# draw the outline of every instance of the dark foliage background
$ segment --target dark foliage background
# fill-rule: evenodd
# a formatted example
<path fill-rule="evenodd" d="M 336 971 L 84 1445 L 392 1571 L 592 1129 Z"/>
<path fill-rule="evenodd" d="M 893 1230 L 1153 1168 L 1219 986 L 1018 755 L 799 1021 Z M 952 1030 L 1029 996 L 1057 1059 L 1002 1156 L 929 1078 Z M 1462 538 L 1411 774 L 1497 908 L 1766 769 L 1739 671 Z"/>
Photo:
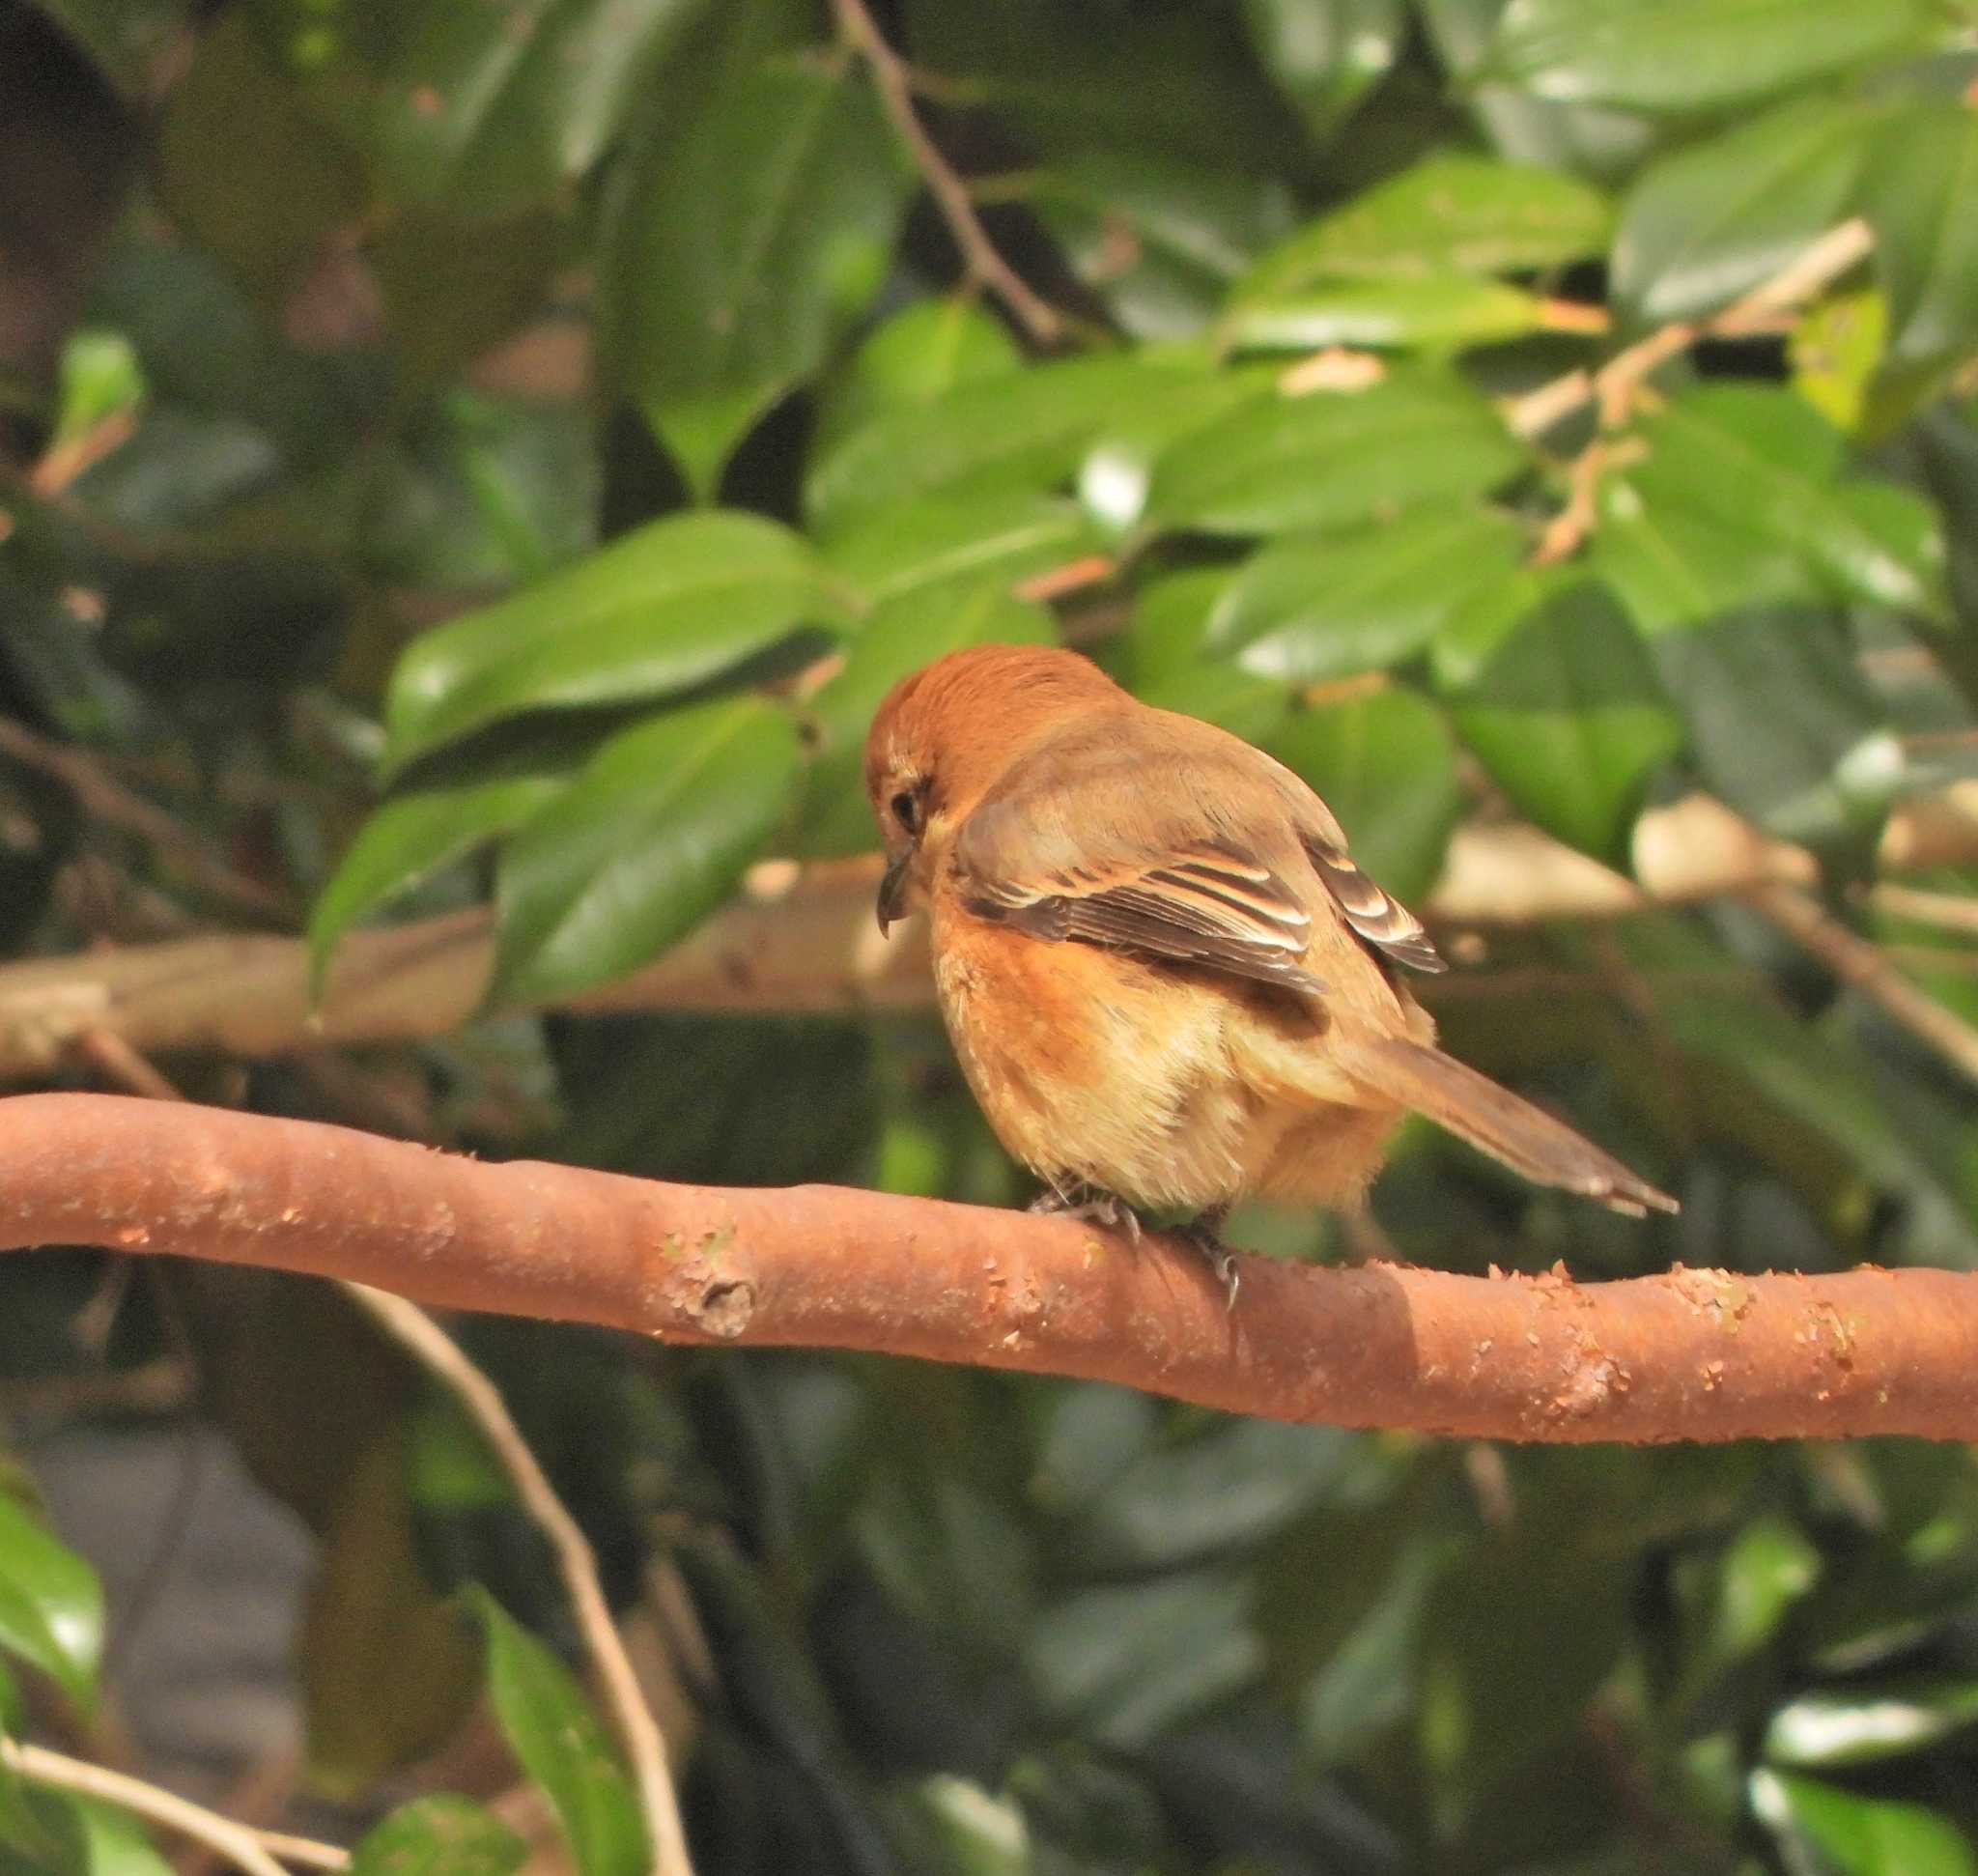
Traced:
<path fill-rule="evenodd" d="M 1392 889 L 1425 898 L 1459 823 L 1515 816 L 1624 867 L 1640 811 L 1700 786 L 1820 857 L 1832 902 L 1948 1010 L 1978 1017 L 1978 876 L 1928 874 L 1935 923 L 1870 896 L 1885 817 L 1913 797 L 1978 785 L 1978 13 L 1953 0 L 899 0 L 873 13 L 995 243 L 1060 318 L 1028 331 L 964 263 L 856 37 L 863 9 L 770 0 L 0 0 L 0 941 L 23 957 L 220 928 L 307 930 L 322 958 L 353 923 L 494 900 L 500 961 L 489 1013 L 444 1040 L 244 1065 L 186 1054 L 163 1064 L 193 1095 L 667 1177 L 766 1183 L 828 1178 L 1003 1204 L 1026 1196 L 961 1092 L 931 1018 L 543 1014 L 686 934 L 765 856 L 835 857 L 869 845 L 855 750 L 893 677 L 970 640 L 1069 638 L 1146 696 L 1227 723 L 1309 776 Z M 702 1872 L 1697 1872 L 1956 1876 L 1978 1870 L 1978 1471 L 1964 1448 L 1505 1451 L 1219 1419 L 1111 1391 L 863 1360 L 666 1355 L 543 1326 L 464 1325 L 601 1550 L 621 1610 L 675 1663 L 688 1821 Z M 212 1421 L 315 1540 L 295 1658 L 312 1789 L 347 1832 L 440 1784 L 489 1799 L 506 1777 L 457 1749 L 483 1687 L 523 1763 L 561 1805 L 582 1876 L 640 1867 L 627 1789 L 556 1653 L 572 1633 L 538 1545 L 466 1423 L 333 1295 L 242 1276 L 120 1283 L 98 1260 L 50 1253 L 0 1273 L 0 1414 L 21 1441 L 66 1427 Z M 1553 1102 L 1684 1199 L 1682 1218 L 1638 1227 L 1515 1185 L 1441 1141 L 1413 1136 L 1376 1196 L 1374 1229 L 1411 1260 L 1621 1276 L 1668 1265 L 1974 1264 L 1978 1123 L 1964 1074 L 1731 901 L 1616 924 L 1492 932 L 1437 1009 L 1457 1051 Z M 97 1582 L 40 1519 L 27 1470 L 0 1490 L 0 1732 L 108 1751 Z M 1678 321 L 1709 322 L 1857 213 L 1875 247 L 1752 332 L 1676 347 L 1646 385 L 1534 422 L 1525 395 Z M 0 1777 L 0 1869 L 156 1876 L 158 1854 L 127 1821 Z M 362 1869 L 503 1870 L 519 1849 L 483 1812 L 428 1796 L 368 1843 Z M 60 745 L 166 811 L 233 882 L 91 807 L 45 759 Z M 1364 1251 L 1335 1222 L 1251 1212 L 1238 1239 L 1295 1257 Z"/>

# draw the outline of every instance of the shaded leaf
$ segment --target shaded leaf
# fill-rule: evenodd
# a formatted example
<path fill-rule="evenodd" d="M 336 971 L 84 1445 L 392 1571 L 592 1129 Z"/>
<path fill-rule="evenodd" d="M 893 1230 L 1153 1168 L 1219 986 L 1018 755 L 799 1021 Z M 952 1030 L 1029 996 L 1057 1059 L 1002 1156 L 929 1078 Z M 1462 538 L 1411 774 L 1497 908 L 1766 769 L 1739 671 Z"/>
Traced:
<path fill-rule="evenodd" d="M 815 456 L 808 469 L 805 492 L 805 513 L 819 533 L 837 533 L 924 496 L 943 491 L 963 495 L 998 488 L 1048 490 L 1067 481 L 1095 436 L 1129 411 L 1157 410 L 1208 376 L 1200 365 L 1140 357 L 1093 356 L 1047 363 L 1007 378 L 963 384 L 926 403 L 884 412 Z"/>
<path fill-rule="evenodd" d="M 1466 741 L 1519 808 L 1546 831 L 1610 863 L 1622 859 L 1635 813 L 1654 770 L 1681 747 L 1681 733 L 1619 604 L 1599 583 L 1570 575 L 1556 579 L 1521 572 L 1467 604 L 1437 639 L 1435 674 Z"/>
<path fill-rule="evenodd" d="M 724 898 L 783 816 L 800 765 L 795 731 L 787 714 L 760 698 L 745 696 L 677 710 L 637 724 L 605 740 L 568 786 L 517 831 L 502 850 L 496 875 L 497 951 L 494 995 L 508 1000 L 545 1000 L 617 976 L 657 955 L 697 924 Z"/>
<path fill-rule="evenodd" d="M 808 546 L 789 530 L 760 517 L 726 512 L 671 517 L 644 525 L 585 560 L 555 573 L 504 601 L 426 633 L 408 649 L 395 671 L 386 703 L 387 771 L 498 719 L 531 709 L 636 701 L 678 694 L 732 668 L 805 622 L 842 623 L 843 600 Z"/>
<path fill-rule="evenodd" d="M 737 72 L 698 104 L 687 124 L 663 129 L 632 166 L 605 261 L 609 285 L 611 347 L 619 379 L 705 497 L 734 444 L 775 399 L 815 370 L 838 336 L 877 291 L 913 185 L 913 173 L 880 108 L 862 62 L 847 59 L 835 68 L 780 58 Z"/>
<path fill-rule="evenodd" d="M 1892 114 L 1877 134 L 1860 185 L 1861 208 L 1876 234 L 1875 263 L 1888 302 L 1890 356 L 1902 362 L 1927 362 L 1959 355 L 1978 345 L 1978 112 L 1966 106 L 1917 102 Z"/>
<path fill-rule="evenodd" d="M 1932 18 L 1926 0 L 1743 0 L 1732 7 L 1715 0 L 1510 0 L 1480 75 L 1520 85 L 1541 98 L 1574 103 L 1600 103 L 1690 113 L 1760 97 L 1919 43 Z"/>
<path fill-rule="evenodd" d="M 320 995 L 335 946 L 351 926 L 492 839 L 515 830 L 567 783 L 575 756 L 527 763 L 514 762 L 416 787 L 386 801 L 370 816 L 316 901 L 309 926 L 312 995 Z"/>
<path fill-rule="evenodd" d="M 639 1876 L 648 1868 L 644 1828 L 622 1759 L 573 1676 L 543 1643 L 519 1626 L 484 1589 L 468 1591 L 466 1602 L 487 1635 L 487 1685 L 502 1731 L 524 1770 L 550 1798 L 579 1876 Z"/>
<path fill-rule="evenodd" d="M 1361 392 L 1262 398 L 1175 441 L 1155 462 L 1145 509 L 1154 526 L 1237 534 L 1275 532 L 1303 527 L 1340 527 L 1383 517 L 1411 503 L 1481 495 L 1510 480 L 1528 464 L 1526 452 L 1485 400 L 1453 378 L 1394 374 Z"/>
<path fill-rule="evenodd" d="M 94 1709 L 103 1640 L 102 1590 L 95 1570 L 55 1536 L 0 1484 L 0 1646 L 51 1677 L 85 1713 Z"/>
<path fill-rule="evenodd" d="M 1271 752 L 1305 779 L 1328 804 L 1347 833 L 1356 861 L 1373 878 L 1404 902 L 1424 896 L 1439 874 L 1449 839 L 1462 808 L 1455 743 L 1439 709 L 1410 691 L 1394 687 L 1298 713 L 1270 742 Z"/>
<path fill-rule="evenodd" d="M 1407 15 L 1399 0 L 1245 0 L 1243 14 L 1254 44 L 1266 71 L 1318 135 L 1331 130 L 1370 86 L 1390 71 L 1404 42 Z"/>
<path fill-rule="evenodd" d="M 1425 278 L 1455 273 L 1491 274 L 1555 268 L 1604 249 L 1612 219 L 1611 204 L 1599 190 L 1562 173 L 1466 154 L 1428 156 L 1273 246 L 1238 286 L 1235 303 L 1286 297 L 1325 278 Z"/>
<path fill-rule="evenodd" d="M 523 1866 L 528 1848 L 513 1830 L 479 1805 L 462 1798 L 441 1794 L 418 1799 L 401 1806 L 368 1832 L 353 1850 L 350 1876 L 509 1876 Z"/>
<path fill-rule="evenodd" d="M 885 412 L 924 406 L 958 385 L 1007 376 L 1023 368 L 1023 355 L 1005 327 L 972 298 L 956 297 L 918 300 L 878 324 L 827 386 L 820 416 L 816 448 L 824 448 Z"/>
<path fill-rule="evenodd" d="M 1275 541 L 1255 554 L 1219 590 L 1200 643 L 1204 654 L 1233 657 L 1247 670 L 1303 685 L 1387 668 L 1419 654 L 1468 597 L 1514 570 L 1523 556 L 1524 531 L 1502 511 L 1472 505 L 1425 504 L 1353 534 Z"/>
<path fill-rule="evenodd" d="M 51 17 L 129 100 L 141 101 L 153 93 L 159 63 L 195 11 L 191 0 L 38 0 L 38 10 Z"/>
<path fill-rule="evenodd" d="M 1852 99 L 1822 97 L 1793 100 L 1710 139 L 1682 145 L 1647 167 L 1625 198 L 1613 249 L 1612 293 L 1644 325 L 1690 319 L 1713 313 L 1774 274 L 1849 212 L 1857 176 L 1877 120 L 1872 110 Z"/>
<path fill-rule="evenodd" d="M 1751 1774 L 1750 1792 L 1754 1811 L 1783 1842 L 1812 1850 L 1846 1876 L 1975 1876 L 1978 1861 L 1967 1839 L 1949 1819 L 1921 1805 L 1862 1796 L 1803 1776 L 1762 1769 Z"/>
<path fill-rule="evenodd" d="M 877 607 L 925 589 L 972 590 L 990 578 L 1007 583 L 1059 567 L 1099 550 L 1107 543 L 1085 509 L 1070 499 L 1021 490 L 995 490 L 966 497 L 941 493 L 878 516 L 829 543 L 823 557 L 844 584 Z"/>

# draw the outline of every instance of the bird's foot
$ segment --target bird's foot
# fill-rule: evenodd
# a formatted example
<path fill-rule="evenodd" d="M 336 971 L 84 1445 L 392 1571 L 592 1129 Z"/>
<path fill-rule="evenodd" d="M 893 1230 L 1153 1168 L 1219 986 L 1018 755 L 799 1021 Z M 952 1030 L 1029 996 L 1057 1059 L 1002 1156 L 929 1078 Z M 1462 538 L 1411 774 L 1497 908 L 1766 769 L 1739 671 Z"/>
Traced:
<path fill-rule="evenodd" d="M 1234 1253 L 1221 1240 L 1220 1230 L 1227 1216 L 1228 1207 L 1217 1207 L 1201 1213 L 1191 1223 L 1177 1229 L 1174 1235 L 1205 1260 L 1226 1291 L 1226 1310 L 1234 1311 L 1240 1286 L 1240 1273 Z"/>
<path fill-rule="evenodd" d="M 1083 1182 L 1066 1189 L 1049 1185 L 1028 1208 L 1032 1214 L 1060 1216 L 1094 1223 L 1124 1234 L 1137 1245 L 1144 1230 L 1139 1213 L 1118 1196 Z"/>

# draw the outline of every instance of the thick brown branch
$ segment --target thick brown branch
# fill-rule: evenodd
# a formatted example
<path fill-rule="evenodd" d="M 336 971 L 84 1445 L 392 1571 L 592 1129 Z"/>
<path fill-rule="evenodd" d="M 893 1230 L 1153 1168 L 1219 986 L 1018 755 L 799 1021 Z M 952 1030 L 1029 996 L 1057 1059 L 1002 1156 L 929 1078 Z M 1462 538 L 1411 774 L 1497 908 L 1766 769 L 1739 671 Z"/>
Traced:
<path fill-rule="evenodd" d="M 7 1101 L 0 1130 L 0 1246 L 74 1242 L 245 1264 L 365 1282 L 433 1304 L 600 1323 L 676 1343 L 849 1349 L 1117 1382 L 1233 1411 L 1287 1420 L 1553 1442 L 1905 1435 L 1978 1439 L 1978 1276 L 1932 1270 L 1756 1278 L 1692 1270 L 1584 1288 L 1557 1276 L 1475 1278 L 1388 1265 L 1326 1270 L 1246 1258 L 1236 1310 L 1201 1259 L 1154 1239 L 1138 1248 L 1077 1223 L 829 1187 L 753 1190 L 666 1185 L 536 1162 L 490 1165 L 329 1126 L 110 1096 L 38 1094 Z"/>

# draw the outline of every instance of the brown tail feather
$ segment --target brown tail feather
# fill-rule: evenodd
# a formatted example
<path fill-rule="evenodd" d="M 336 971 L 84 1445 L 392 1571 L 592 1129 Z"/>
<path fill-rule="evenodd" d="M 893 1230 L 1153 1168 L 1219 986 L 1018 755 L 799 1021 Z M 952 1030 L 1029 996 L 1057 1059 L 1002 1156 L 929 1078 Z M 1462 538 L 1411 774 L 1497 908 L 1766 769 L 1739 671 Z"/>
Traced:
<path fill-rule="evenodd" d="M 1619 1211 L 1641 1217 L 1649 1208 L 1676 1212 L 1678 1204 L 1556 1119 L 1475 1070 L 1433 1048 L 1400 1037 L 1342 1039 L 1342 1066 L 1359 1082 L 1413 1109 L 1536 1182 L 1556 1186 L 1597 1201 Z"/>

